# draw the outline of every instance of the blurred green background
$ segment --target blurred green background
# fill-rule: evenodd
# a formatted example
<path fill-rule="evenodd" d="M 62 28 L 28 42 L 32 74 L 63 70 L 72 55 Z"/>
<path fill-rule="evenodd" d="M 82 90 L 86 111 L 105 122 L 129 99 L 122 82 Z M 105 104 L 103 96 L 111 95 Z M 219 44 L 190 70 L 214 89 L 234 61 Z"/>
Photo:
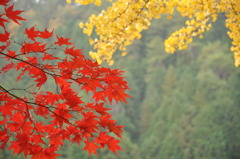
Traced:
<path fill-rule="evenodd" d="M 229 51 L 231 41 L 227 36 L 224 23 L 225 17 L 220 15 L 219 20 L 215 22 L 211 30 L 205 33 L 203 39 L 195 39 L 188 49 L 174 54 L 168 54 L 164 51 L 163 42 L 172 32 L 181 27 L 184 23 L 185 19 L 180 16 L 177 12 L 170 21 L 164 17 L 158 20 L 153 20 L 150 28 L 142 33 L 143 35 L 141 39 L 134 42 L 134 44 L 128 47 L 129 54 L 123 57 L 119 54 L 114 55 L 115 63 L 112 67 L 126 71 L 125 75 L 131 89 L 128 92 L 133 98 L 128 99 L 129 105 L 123 104 L 113 105 L 114 110 L 111 112 L 119 125 L 125 125 L 124 129 L 123 140 L 121 140 L 121 147 L 126 151 L 119 151 L 117 156 L 106 149 L 99 151 L 99 156 L 90 156 L 77 145 L 66 142 L 59 152 L 62 156 L 58 159 L 94 159 L 98 158 L 103 159 L 240 159 L 240 68 L 234 68 L 233 53 Z M 52 29 L 61 36 L 70 37 L 77 47 L 82 49 L 87 56 L 92 47 L 88 43 L 88 37 L 84 35 L 78 25 L 80 21 L 85 22 L 91 14 L 97 14 L 103 9 L 110 5 L 110 3 L 105 3 L 100 7 L 92 5 L 85 6 L 72 4 L 73 5 L 66 4 L 65 0 L 18 0 L 15 5 L 17 9 L 27 10 L 21 15 L 29 21 L 22 22 L 22 25 L 12 24 L 8 26 L 10 31 L 15 35 L 18 41 L 24 40 L 24 37 L 18 35 L 19 32 L 23 33 L 25 28 L 35 26 L 41 29 Z M 23 155 L 12 155 L 11 151 L 5 150 L 1 150 L 0 155 L 0 159 L 24 159 Z"/>

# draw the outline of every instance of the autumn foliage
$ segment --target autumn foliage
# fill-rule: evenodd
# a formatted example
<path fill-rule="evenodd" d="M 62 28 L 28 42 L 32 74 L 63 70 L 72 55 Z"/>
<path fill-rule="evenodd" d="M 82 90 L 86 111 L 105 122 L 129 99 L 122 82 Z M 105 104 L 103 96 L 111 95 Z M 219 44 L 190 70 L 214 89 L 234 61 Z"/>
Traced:
<path fill-rule="evenodd" d="M 97 63 L 85 58 L 80 49 L 78 49 L 70 42 L 70 38 L 54 35 L 54 31 L 43 30 L 39 30 L 35 27 L 27 28 L 24 33 L 25 40 L 20 42 L 14 40 L 7 28 L 7 23 L 14 22 L 20 25 L 20 20 L 26 20 L 19 15 L 24 11 L 15 10 L 14 5 L 10 5 L 10 0 L 1 0 L 0 5 L 4 10 L 0 15 L 0 26 L 1 30 L 0 37 L 0 59 L 3 66 L 0 70 L 0 76 L 5 75 L 9 72 L 14 70 L 17 74 L 16 83 L 24 79 L 34 80 L 34 84 L 29 87 L 19 85 L 19 88 L 6 88 L 3 84 L 8 81 L 1 81 L 0 88 L 0 140 L 2 149 L 7 147 L 17 154 L 22 153 L 26 156 L 31 156 L 32 159 L 53 159 L 60 155 L 55 153 L 63 144 L 65 139 L 83 146 L 83 150 L 87 150 L 90 154 L 95 153 L 97 156 L 97 150 L 105 147 L 117 154 L 117 150 L 123 150 L 119 145 L 123 126 L 119 126 L 109 113 L 106 106 L 114 102 L 126 102 L 127 95 L 125 90 L 129 89 L 126 82 L 122 76 L 123 72 L 116 69 L 112 70 L 110 68 L 100 67 Z M 51 86 L 51 90 L 45 90 L 47 84 Z M 84 91 L 84 95 L 79 94 Z"/>
<path fill-rule="evenodd" d="M 89 36 L 89 43 L 94 46 L 94 50 L 89 54 L 100 63 L 103 61 L 113 64 L 112 55 L 118 50 L 122 51 L 122 56 L 126 56 L 127 52 L 126 46 L 131 45 L 135 39 L 141 38 L 143 30 L 149 29 L 152 21 L 155 18 L 167 17 L 169 19 L 177 12 L 186 19 L 185 25 L 178 30 L 172 33 L 164 42 L 166 52 L 173 53 L 177 51 L 186 49 L 191 42 L 197 37 L 202 38 L 204 33 L 205 32 L 211 29 L 212 25 L 217 19 L 225 21 L 225 24 L 228 29 L 227 33 L 232 42 L 231 50 L 234 54 L 235 65 L 237 68 L 240 64 L 240 29 L 239 31 L 240 23 L 240 5 L 239 0 L 136 0 L 138 1 L 130 0 L 116 0 L 118 1 L 113 1 L 111 6 L 97 15 L 94 14 L 89 17 L 87 22 L 78 24 L 83 28 L 83 32 Z M 83 5 L 93 3 L 96 5 L 101 5 L 102 0 L 72 0 L 73 3 L 79 3 Z M 99 37 L 93 38 L 92 33 L 96 33 Z M 222 14 L 226 18 L 221 19 Z M 66 0 L 70 4 L 71 0 Z"/>

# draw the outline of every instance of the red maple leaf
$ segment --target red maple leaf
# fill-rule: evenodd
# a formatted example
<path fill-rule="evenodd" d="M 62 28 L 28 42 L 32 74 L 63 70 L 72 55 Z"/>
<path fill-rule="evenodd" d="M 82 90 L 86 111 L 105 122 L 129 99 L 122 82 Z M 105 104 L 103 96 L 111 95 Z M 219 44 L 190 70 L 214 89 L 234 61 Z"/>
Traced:
<path fill-rule="evenodd" d="M 3 67 L 2 68 L 0 72 L 0 73 L 3 72 L 8 72 L 10 70 L 14 67 L 14 63 L 10 62 L 12 63 L 10 63 Z"/>
<path fill-rule="evenodd" d="M 0 5 L 7 6 L 7 3 L 10 1 L 8 0 L 1 0 L 0 3 Z"/>
<path fill-rule="evenodd" d="M 0 34 L 0 41 L 2 42 L 6 42 L 10 39 L 9 38 L 10 33 L 6 31 L 4 32 L 6 33 Z"/>
<path fill-rule="evenodd" d="M 12 56 L 12 58 L 16 56 L 16 51 L 7 50 L 8 52 L 8 56 L 11 56 L 6 58 L 9 59 L 7 60 L 11 59 Z"/>
<path fill-rule="evenodd" d="M 100 144 L 101 147 L 104 147 L 108 142 L 108 140 L 112 137 L 106 134 L 108 133 L 104 132 L 100 132 L 99 137 L 97 139 L 97 143 Z"/>
<path fill-rule="evenodd" d="M 0 15 L 0 26 L 3 26 L 1 27 L 5 28 L 5 24 L 3 23 L 8 22 L 9 22 L 9 21 L 3 18 L 1 18 L 3 15 Z"/>
<path fill-rule="evenodd" d="M 8 42 L 4 45 L 0 46 L 0 50 L 1 52 L 8 48 L 11 43 L 9 42 L 11 41 L 6 41 Z"/>
<path fill-rule="evenodd" d="M 38 150 L 40 151 L 34 152 L 34 153 L 31 158 L 32 159 L 56 159 L 58 155 L 59 157 L 60 155 L 55 153 L 56 150 L 49 148 L 48 148 L 44 150 L 42 149 Z"/>
<path fill-rule="evenodd" d="M 74 57 L 80 57 L 82 54 L 81 49 L 74 49 L 75 47 L 68 48 L 68 46 L 65 51 L 65 53 L 73 56 Z"/>
<path fill-rule="evenodd" d="M 88 113 L 84 114 L 84 119 L 83 117 L 82 121 L 78 121 L 75 123 L 79 125 L 78 126 L 82 128 L 84 131 L 91 132 L 97 132 L 95 131 L 99 128 L 97 127 L 98 121 L 96 120 L 97 116 L 95 115 L 93 114 L 95 113 L 90 112 L 86 112 Z M 89 136 L 89 133 L 88 134 Z"/>
<path fill-rule="evenodd" d="M 40 89 L 43 84 L 47 81 L 47 77 L 45 73 L 43 72 L 39 72 L 38 76 L 36 78 L 35 82 L 37 82 L 37 85 L 36 86 Z"/>
<path fill-rule="evenodd" d="M 47 39 L 53 36 L 53 34 L 54 30 L 51 31 L 53 32 L 49 32 L 46 28 L 42 33 L 41 31 L 39 37 L 44 38 L 42 39 Z"/>
<path fill-rule="evenodd" d="M 111 110 L 112 110 L 112 109 L 104 107 L 104 103 L 97 103 L 94 105 L 88 105 L 88 107 L 93 109 L 97 112 L 102 115 L 109 114 L 105 111 Z"/>
<path fill-rule="evenodd" d="M 13 5 L 7 8 L 5 8 L 6 15 L 7 17 L 15 22 L 20 25 L 21 24 L 17 21 L 20 20 L 27 20 L 23 18 L 18 15 L 20 14 L 24 11 L 17 10 L 13 11 L 13 9 L 14 5 Z"/>
<path fill-rule="evenodd" d="M 60 58 L 56 57 L 52 56 L 54 55 L 49 54 L 45 54 L 43 55 L 44 57 L 43 56 L 42 61 L 49 60 L 56 60 Z"/>
<path fill-rule="evenodd" d="M 121 138 L 121 135 L 123 131 L 122 128 L 123 126 L 118 125 L 117 127 L 116 124 L 117 123 L 112 123 L 108 125 L 109 131 L 114 133 L 115 134 L 119 137 Z"/>
<path fill-rule="evenodd" d="M 120 141 L 113 138 L 111 138 L 110 140 L 109 138 L 107 145 L 109 150 L 110 150 L 116 154 L 117 156 L 117 150 L 122 150 L 123 152 L 123 149 L 117 144 L 121 142 Z"/>
<path fill-rule="evenodd" d="M 35 41 L 35 38 L 38 37 L 39 37 L 40 31 L 36 30 L 35 31 L 35 27 L 31 27 L 30 29 L 27 29 L 26 28 L 25 33 L 28 37 L 30 39 L 34 41 Z"/>
<path fill-rule="evenodd" d="M 70 38 L 59 37 L 57 36 L 58 41 L 53 44 L 56 44 L 60 46 L 65 45 L 73 45 L 71 44 L 73 43 L 69 42 Z"/>
<path fill-rule="evenodd" d="M 9 136 L 7 133 L 6 129 L 5 131 L 0 131 L 0 142 L 2 142 L 2 144 L 0 148 L 3 149 L 4 149 L 10 137 Z"/>
<path fill-rule="evenodd" d="M 21 48 L 21 53 L 26 54 L 26 53 L 35 52 L 45 52 L 45 48 L 46 44 L 42 44 L 41 42 L 32 42 L 34 43 L 28 42 L 24 42 Z"/>
<path fill-rule="evenodd" d="M 84 146 L 83 150 L 87 150 L 89 155 L 93 154 L 92 153 L 96 154 L 97 157 L 98 155 L 96 151 L 96 150 L 98 147 L 95 141 L 84 141 L 85 143 L 85 148 Z"/>

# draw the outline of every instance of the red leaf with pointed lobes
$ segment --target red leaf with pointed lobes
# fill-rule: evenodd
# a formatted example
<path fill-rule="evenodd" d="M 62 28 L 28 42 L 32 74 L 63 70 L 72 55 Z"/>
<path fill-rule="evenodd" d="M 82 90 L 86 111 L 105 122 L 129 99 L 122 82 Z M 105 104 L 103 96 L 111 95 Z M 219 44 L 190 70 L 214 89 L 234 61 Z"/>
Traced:
<path fill-rule="evenodd" d="M 72 108 L 76 107 L 82 103 L 83 103 L 80 98 L 80 97 L 77 96 L 77 93 L 73 92 L 73 90 L 69 88 L 63 87 L 61 88 L 65 88 L 67 89 L 62 89 L 62 95 L 66 101 L 67 104 Z"/>
<path fill-rule="evenodd" d="M 101 148 L 105 146 L 108 142 L 109 139 L 113 137 L 110 136 L 106 134 L 108 133 L 104 132 L 100 132 L 99 137 L 96 138 L 97 143 L 100 144 Z"/>
<path fill-rule="evenodd" d="M 117 156 L 117 150 L 120 150 L 125 151 L 117 144 L 121 142 L 118 140 L 113 139 L 115 138 L 111 138 L 110 140 L 109 138 L 107 145 L 108 145 L 108 149 L 115 153 Z"/>
<path fill-rule="evenodd" d="M 9 148 L 9 149 L 13 149 L 14 152 L 18 154 L 23 153 L 24 153 L 25 157 L 27 155 L 29 151 L 32 144 L 30 144 L 29 136 L 26 134 L 24 134 L 18 133 L 15 138 L 16 138 L 16 141 L 12 141 L 11 143 L 12 143 L 10 147 Z"/>
<path fill-rule="evenodd" d="M 4 72 L 8 72 L 10 70 L 14 67 L 14 63 L 12 62 L 3 67 L 2 68 L 0 72 L 0 74 Z"/>
<path fill-rule="evenodd" d="M 50 143 L 49 141 L 50 145 L 54 145 L 58 147 L 60 144 L 62 147 L 63 143 L 62 141 L 63 141 L 61 136 L 59 135 L 61 134 L 53 134 L 55 135 L 50 135 L 49 137 Z"/>
<path fill-rule="evenodd" d="M 1 0 L 0 3 L 0 5 L 7 6 L 7 3 L 10 1 L 8 0 Z"/>
<path fill-rule="evenodd" d="M 0 50 L 1 52 L 8 48 L 11 43 L 9 40 L 5 45 L 0 46 Z"/>
<path fill-rule="evenodd" d="M 9 150 L 13 149 L 13 153 L 15 153 L 19 154 L 20 152 L 20 148 L 22 147 L 20 147 L 18 142 L 16 141 L 12 141 L 10 146 L 9 149 Z"/>
<path fill-rule="evenodd" d="M 112 122 L 113 123 L 109 123 L 108 127 L 110 132 L 112 132 L 118 136 L 118 137 L 122 138 L 121 135 L 123 132 L 122 127 L 125 127 L 123 126 L 118 125 L 120 126 L 116 126 L 116 123 Z"/>
<path fill-rule="evenodd" d="M 74 46 L 70 48 L 67 47 L 65 51 L 65 53 L 73 56 L 74 58 L 79 57 L 82 55 L 81 49 L 74 49 L 75 47 Z"/>
<path fill-rule="evenodd" d="M 9 21 L 3 18 L 1 18 L 3 15 L 0 15 L 0 26 L 3 26 L 1 27 L 5 28 L 5 23 L 8 22 L 9 22 Z"/>
<path fill-rule="evenodd" d="M 34 29 L 36 28 L 34 26 L 29 29 L 27 29 L 26 28 L 25 33 L 29 39 L 34 40 L 32 41 L 36 41 L 35 38 L 39 37 L 40 31 Z"/>
<path fill-rule="evenodd" d="M 110 119 L 113 117 L 109 114 L 107 115 L 101 116 L 100 119 L 100 123 L 98 123 L 102 126 L 100 127 L 107 128 L 109 123 L 110 122 L 112 121 Z"/>
<path fill-rule="evenodd" d="M 69 42 L 70 38 L 59 37 L 57 36 L 58 41 L 53 44 L 56 44 L 60 46 L 65 45 L 73 45 L 71 44 L 73 43 Z"/>
<path fill-rule="evenodd" d="M 9 55 L 5 57 L 8 59 L 8 60 L 13 59 L 11 58 L 16 56 L 16 51 L 7 50 L 8 53 L 6 54 Z M 11 57 L 7 57 L 9 56 L 11 56 Z"/>
<path fill-rule="evenodd" d="M 53 32 L 49 32 L 46 28 L 42 33 L 41 31 L 39 37 L 44 39 L 48 39 L 52 37 L 53 35 L 54 30 L 51 31 Z"/>
<path fill-rule="evenodd" d="M 30 134 L 33 129 L 32 122 L 29 122 L 23 121 L 21 127 L 21 129 L 22 133 L 26 134 Z M 18 129 L 18 131 L 19 131 L 19 130 Z"/>
<path fill-rule="evenodd" d="M 103 115 L 109 114 L 105 111 L 111 110 L 113 109 L 107 108 L 104 107 L 104 103 L 96 103 L 95 105 L 91 104 L 90 104 L 86 106 L 94 110 L 100 114 Z"/>
<path fill-rule="evenodd" d="M 37 52 L 41 52 L 43 53 L 47 50 L 45 48 L 47 44 L 42 44 L 41 42 L 37 42 L 29 43 L 31 42 L 26 42 L 22 45 L 21 49 L 21 53 L 26 54 L 26 53 Z"/>
<path fill-rule="evenodd" d="M 92 99 L 95 99 L 96 102 L 100 101 L 107 102 L 106 99 L 106 95 L 101 91 L 97 92 L 94 92 L 94 96 L 93 94 Z"/>
<path fill-rule="evenodd" d="M 0 144 L 2 141 L 2 144 L 0 148 L 3 149 L 4 149 L 9 139 L 9 136 L 7 130 L 2 130 L 4 131 L 0 131 Z"/>
<path fill-rule="evenodd" d="M 11 118 L 14 122 L 22 122 L 22 121 L 24 118 L 24 116 L 19 112 L 15 113 Z"/>
<path fill-rule="evenodd" d="M 117 126 L 116 123 L 116 121 L 114 120 L 109 120 L 113 117 L 110 115 L 103 115 L 105 116 L 101 116 L 100 119 L 100 125 L 104 128 L 108 128 L 109 130 L 109 132 L 113 132 L 115 134 L 119 137 L 121 138 L 121 135 L 123 131 L 122 128 L 123 127 L 125 126 L 119 126 L 121 125 Z"/>
<path fill-rule="evenodd" d="M 56 105 L 58 106 L 56 108 L 53 115 L 52 114 L 53 118 L 53 121 L 51 122 L 55 125 L 59 125 L 60 127 L 61 129 L 63 125 L 63 123 L 65 123 L 69 124 L 69 119 L 74 116 L 69 113 L 69 109 L 67 108 L 66 104 L 57 103 Z"/>
<path fill-rule="evenodd" d="M 84 146 L 83 150 L 87 150 L 89 155 L 91 155 L 93 152 L 97 157 L 98 155 L 96 149 L 98 149 L 99 146 L 96 144 L 96 141 L 84 141 L 85 143 L 85 148 Z"/>
<path fill-rule="evenodd" d="M 6 31 L 4 32 L 6 33 L 0 34 L 0 42 L 6 42 L 10 39 L 9 38 L 10 33 Z"/>
<path fill-rule="evenodd" d="M 38 75 L 37 79 L 34 81 L 38 83 L 37 84 L 36 86 L 40 89 L 43 84 L 45 84 L 46 80 L 47 82 L 47 77 L 45 73 L 44 72 L 40 72 Z"/>
<path fill-rule="evenodd" d="M 38 105 L 36 109 L 35 107 L 34 113 L 35 111 L 35 114 L 43 117 L 46 119 L 48 119 L 48 117 L 49 113 L 50 113 L 48 109 L 42 106 Z M 38 104 L 41 104 L 42 105 L 41 101 L 40 103 L 36 103 Z"/>
<path fill-rule="evenodd" d="M 40 134 L 36 134 L 38 135 L 32 135 L 32 138 L 30 139 L 32 143 L 38 145 L 39 143 L 46 144 L 42 139 L 44 136 Z"/>
<path fill-rule="evenodd" d="M 55 94 L 51 92 L 45 92 L 44 94 L 42 93 L 37 95 L 36 98 L 35 102 L 38 103 L 42 103 L 44 105 L 51 104 L 49 105 L 54 105 L 55 103 L 59 103 L 59 99 L 60 100 L 62 99 L 60 95 L 59 97 L 59 94 Z"/>
<path fill-rule="evenodd" d="M 42 57 L 42 61 L 49 60 L 58 60 L 59 58 L 58 57 L 54 57 L 53 55 L 48 54 L 44 54 L 43 59 Z"/>
<path fill-rule="evenodd" d="M 20 20 L 27 20 L 23 18 L 18 15 L 20 14 L 24 11 L 18 11 L 20 10 L 13 11 L 13 9 L 14 5 L 13 5 L 7 8 L 5 8 L 6 16 L 10 19 L 14 21 L 16 23 L 20 25 L 21 24 L 17 21 Z"/>
<path fill-rule="evenodd" d="M 8 136 L 3 136 L 5 137 L 1 140 L 0 141 L 1 143 L 2 141 L 2 144 L 0 148 L 3 149 L 4 149 L 6 145 L 9 140 L 10 137 Z"/>
<path fill-rule="evenodd" d="M 95 115 L 94 114 L 94 113 L 88 111 L 85 115 L 84 113 L 84 119 L 83 117 L 82 121 L 78 121 L 75 123 L 85 131 L 88 133 L 91 132 L 91 133 L 96 132 L 98 131 L 95 131 L 99 129 L 97 125 L 98 124 L 98 120 L 96 120 L 97 116 Z"/>
<path fill-rule="evenodd" d="M 40 151 L 36 152 L 33 153 L 31 159 L 55 159 L 59 156 L 62 156 L 60 155 L 55 153 L 56 150 L 50 149 L 52 148 L 49 148 L 45 149 L 41 149 Z"/>

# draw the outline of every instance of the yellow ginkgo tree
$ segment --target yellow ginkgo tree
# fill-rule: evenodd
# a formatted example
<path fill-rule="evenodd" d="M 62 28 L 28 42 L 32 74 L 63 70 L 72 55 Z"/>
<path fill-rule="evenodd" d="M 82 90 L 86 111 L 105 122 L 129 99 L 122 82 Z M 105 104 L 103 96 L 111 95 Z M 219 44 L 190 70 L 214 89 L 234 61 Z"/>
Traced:
<path fill-rule="evenodd" d="M 188 18 L 185 23 L 185 26 L 171 34 L 169 38 L 164 42 L 166 52 L 173 53 L 177 50 L 182 50 L 187 48 L 189 43 L 191 43 L 194 37 L 202 37 L 202 33 L 210 29 L 213 22 L 217 20 L 219 14 L 224 14 L 226 18 L 226 27 L 230 28 L 227 33 L 232 40 L 231 52 L 234 52 L 235 65 L 237 68 L 240 64 L 240 0 L 118 0 L 112 3 L 112 6 L 103 11 L 98 15 L 91 15 L 86 23 L 79 23 L 80 27 L 83 28 L 83 32 L 90 37 L 94 28 L 94 30 L 99 37 L 94 39 L 90 38 L 89 39 L 90 44 L 94 46 L 95 51 L 90 52 L 91 57 L 95 59 L 100 63 L 107 60 L 108 64 L 113 64 L 112 55 L 118 50 L 122 51 L 122 56 L 127 55 L 126 47 L 132 43 L 134 39 L 138 39 L 141 38 L 141 32 L 149 27 L 153 18 L 159 18 L 163 15 L 170 17 L 176 10 L 184 17 Z M 74 3 L 86 4 L 93 3 L 97 5 L 101 5 L 101 0 L 75 0 Z M 71 3 L 71 0 L 67 0 L 68 3 Z"/>

